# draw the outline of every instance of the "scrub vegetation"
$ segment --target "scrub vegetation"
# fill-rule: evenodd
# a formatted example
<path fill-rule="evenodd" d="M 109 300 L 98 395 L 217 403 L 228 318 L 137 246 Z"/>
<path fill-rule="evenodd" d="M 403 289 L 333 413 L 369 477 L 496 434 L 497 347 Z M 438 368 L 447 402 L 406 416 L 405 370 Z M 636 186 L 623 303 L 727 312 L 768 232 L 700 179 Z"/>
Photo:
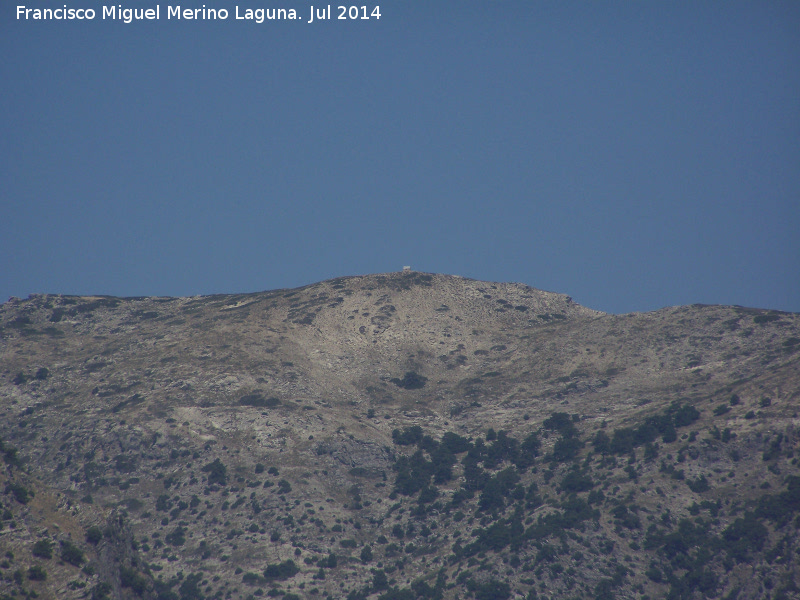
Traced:
<path fill-rule="evenodd" d="M 0 305 L 0 341 L 4 346 L 0 384 L 0 598 L 178 599 L 333 598 L 375 600 L 609 599 L 794 598 L 800 585 L 800 430 L 796 427 L 800 398 L 800 319 L 793 314 L 734 307 L 679 307 L 642 315 L 606 315 L 575 305 L 569 298 L 516 285 L 487 283 L 413 272 L 333 280 L 295 290 L 180 299 L 37 296 Z"/>

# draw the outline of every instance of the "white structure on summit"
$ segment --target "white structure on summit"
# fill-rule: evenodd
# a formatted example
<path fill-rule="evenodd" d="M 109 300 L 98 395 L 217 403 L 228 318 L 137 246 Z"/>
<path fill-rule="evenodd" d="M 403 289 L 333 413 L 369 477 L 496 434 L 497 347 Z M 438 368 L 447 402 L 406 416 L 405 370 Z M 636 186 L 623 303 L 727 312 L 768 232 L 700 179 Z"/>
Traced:
<path fill-rule="evenodd" d="M 411 271 L 411 267 L 409 266 L 403 266 L 403 272 L 409 272 Z"/>

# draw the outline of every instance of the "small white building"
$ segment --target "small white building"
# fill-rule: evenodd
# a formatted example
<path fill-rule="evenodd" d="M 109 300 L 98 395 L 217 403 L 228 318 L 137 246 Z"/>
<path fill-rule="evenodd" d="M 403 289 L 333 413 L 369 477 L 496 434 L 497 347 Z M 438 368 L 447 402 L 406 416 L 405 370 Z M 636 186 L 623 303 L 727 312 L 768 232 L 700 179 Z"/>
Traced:
<path fill-rule="evenodd" d="M 403 272 L 409 272 L 411 271 L 411 267 L 409 266 L 403 266 Z"/>

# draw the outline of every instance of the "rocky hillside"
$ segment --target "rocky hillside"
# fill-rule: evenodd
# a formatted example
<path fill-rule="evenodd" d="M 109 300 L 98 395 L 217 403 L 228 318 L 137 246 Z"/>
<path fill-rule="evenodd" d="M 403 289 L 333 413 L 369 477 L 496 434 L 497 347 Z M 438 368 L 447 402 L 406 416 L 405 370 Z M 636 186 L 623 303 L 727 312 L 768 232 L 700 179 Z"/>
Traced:
<path fill-rule="evenodd" d="M 800 598 L 800 417 L 800 314 L 736 307 L 694 305 L 626 315 L 609 315 L 576 305 L 569 297 L 515 284 L 488 283 L 449 276 L 408 272 L 336 279 L 292 290 L 182 298 L 129 298 L 35 295 L 0 307 L 0 598 L 174 599 L 339 598 L 380 600 L 550 598 Z"/>

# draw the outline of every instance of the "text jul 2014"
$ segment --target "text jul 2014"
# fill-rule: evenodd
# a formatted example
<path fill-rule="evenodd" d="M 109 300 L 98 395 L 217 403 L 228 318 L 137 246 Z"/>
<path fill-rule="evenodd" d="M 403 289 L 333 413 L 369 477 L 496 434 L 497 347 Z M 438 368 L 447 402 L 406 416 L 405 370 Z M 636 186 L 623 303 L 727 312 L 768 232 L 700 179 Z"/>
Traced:
<path fill-rule="evenodd" d="M 103 20 L 115 20 L 130 24 L 134 21 L 161 20 L 162 13 L 160 4 L 150 8 L 128 8 L 121 5 L 102 6 L 99 12 L 91 8 L 72 8 L 65 4 L 58 8 L 30 8 L 22 4 L 16 7 L 16 20 L 95 20 L 98 16 Z M 234 7 L 233 14 L 226 8 L 183 8 L 179 5 L 168 5 L 164 12 L 167 20 L 226 20 L 233 16 L 235 20 L 253 21 L 257 23 L 275 20 L 296 20 L 301 19 L 295 9 L 273 8 L 241 9 L 238 5 Z M 381 15 L 379 6 L 370 7 L 364 6 L 337 6 L 335 14 L 330 5 L 320 8 L 311 5 L 308 23 L 335 19 L 342 20 L 379 20 Z"/>

